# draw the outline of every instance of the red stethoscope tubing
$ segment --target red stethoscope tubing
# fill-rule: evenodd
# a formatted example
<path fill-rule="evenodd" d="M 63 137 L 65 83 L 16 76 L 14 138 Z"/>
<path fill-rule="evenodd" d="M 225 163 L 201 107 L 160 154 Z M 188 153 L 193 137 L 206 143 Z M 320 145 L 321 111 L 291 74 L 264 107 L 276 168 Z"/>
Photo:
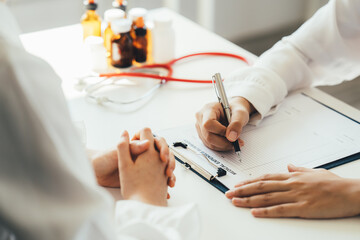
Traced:
<path fill-rule="evenodd" d="M 166 69 L 168 72 L 167 76 L 162 76 L 154 74 L 134 72 L 109 73 L 99 74 L 99 77 L 136 77 L 149 78 L 167 81 L 183 82 L 194 83 L 212 83 L 212 80 L 189 79 L 185 79 L 172 77 L 173 71 L 172 66 L 179 61 L 188 58 L 198 56 L 215 56 L 228 57 L 238 59 L 248 64 L 249 63 L 246 58 L 235 54 L 219 52 L 203 52 L 199 53 L 196 53 L 183 56 L 172 60 L 167 63 L 161 64 L 150 64 L 132 68 L 131 70 L 141 69 L 162 68 Z"/>

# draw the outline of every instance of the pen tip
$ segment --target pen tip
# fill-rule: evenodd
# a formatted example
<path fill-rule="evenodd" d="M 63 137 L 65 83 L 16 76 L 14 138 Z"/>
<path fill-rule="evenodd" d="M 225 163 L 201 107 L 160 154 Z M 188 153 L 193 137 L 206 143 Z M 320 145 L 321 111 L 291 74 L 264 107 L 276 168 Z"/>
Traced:
<path fill-rule="evenodd" d="M 242 161 L 241 159 L 241 155 L 239 151 L 235 153 L 237 154 L 235 155 L 237 155 L 239 160 Z"/>

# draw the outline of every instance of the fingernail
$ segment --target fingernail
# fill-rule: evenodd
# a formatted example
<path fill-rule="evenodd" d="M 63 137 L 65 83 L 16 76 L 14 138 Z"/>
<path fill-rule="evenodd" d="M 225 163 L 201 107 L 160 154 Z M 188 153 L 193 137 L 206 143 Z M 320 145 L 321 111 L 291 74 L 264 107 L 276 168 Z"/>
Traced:
<path fill-rule="evenodd" d="M 233 204 L 241 204 L 242 203 L 242 199 L 240 198 L 233 198 L 232 200 Z"/>
<path fill-rule="evenodd" d="M 121 137 L 126 137 L 128 134 L 129 133 L 125 130 L 124 130 L 121 135 Z"/>
<path fill-rule="evenodd" d="M 226 197 L 230 199 L 234 197 L 234 191 L 232 190 L 230 190 L 226 192 L 225 195 Z"/>
<path fill-rule="evenodd" d="M 233 131 L 231 131 L 228 138 L 231 142 L 233 142 L 237 140 L 237 132 Z"/>
<path fill-rule="evenodd" d="M 251 212 L 253 216 L 255 216 L 260 215 L 261 211 L 262 210 L 254 208 L 250 210 L 252 211 Z"/>
<path fill-rule="evenodd" d="M 150 141 L 147 139 L 143 140 L 140 140 L 136 142 L 138 146 L 139 145 L 142 145 Z"/>

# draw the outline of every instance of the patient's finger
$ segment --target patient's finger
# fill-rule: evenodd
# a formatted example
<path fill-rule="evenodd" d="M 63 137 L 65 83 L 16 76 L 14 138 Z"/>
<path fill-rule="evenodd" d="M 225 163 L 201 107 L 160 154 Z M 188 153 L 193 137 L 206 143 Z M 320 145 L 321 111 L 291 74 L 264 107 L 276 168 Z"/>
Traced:
<path fill-rule="evenodd" d="M 119 143 L 117 147 L 118 149 L 118 165 L 120 170 L 132 163 L 132 159 L 130 153 L 129 140 L 129 136 L 127 131 L 124 131 L 121 136 L 120 142 Z"/>
<path fill-rule="evenodd" d="M 233 198 L 232 201 L 233 204 L 238 207 L 245 207 L 250 208 L 265 207 L 277 205 L 281 204 L 292 203 L 293 201 L 293 197 L 291 196 L 286 192 L 273 192 L 271 193 L 267 193 L 259 195 L 238 198 L 238 197 Z"/>
<path fill-rule="evenodd" d="M 166 170 L 166 174 L 169 178 L 170 177 L 173 175 L 173 171 L 174 171 L 176 165 L 175 162 L 175 158 L 172 152 L 169 155 L 169 160 Z"/>
<path fill-rule="evenodd" d="M 154 140 L 155 145 L 156 149 L 160 152 L 160 159 L 164 162 L 169 162 L 170 158 L 170 153 L 169 148 L 164 138 L 160 137 L 155 137 Z"/>
<path fill-rule="evenodd" d="M 289 217 L 297 217 L 301 215 L 302 208 L 303 204 L 299 203 L 284 203 L 286 204 L 282 204 L 264 208 L 255 208 L 251 209 L 251 212 L 254 217 L 267 218 Z"/>
<path fill-rule="evenodd" d="M 293 164 L 289 164 L 288 167 L 288 171 L 291 172 L 310 172 L 315 171 L 317 170 L 303 167 L 294 166 Z"/>
<path fill-rule="evenodd" d="M 146 140 L 136 140 L 131 142 L 130 145 L 130 151 L 133 158 L 135 158 L 139 155 L 143 153 L 147 150 L 148 150 L 149 146 L 149 140 L 145 139 Z"/>
<path fill-rule="evenodd" d="M 176 181 L 176 177 L 173 173 L 172 175 L 168 180 L 168 186 L 172 188 L 175 186 Z"/>
<path fill-rule="evenodd" d="M 289 188 L 285 181 L 276 181 L 270 180 L 268 181 L 260 181 L 241 186 L 234 189 L 230 190 L 225 194 L 227 198 L 240 197 L 246 197 L 261 194 L 273 192 L 281 192 L 289 190 Z"/>
<path fill-rule="evenodd" d="M 133 141 L 136 140 L 140 140 L 140 131 L 139 131 L 135 133 L 131 140 Z"/>
<path fill-rule="evenodd" d="M 261 176 L 257 178 L 252 179 L 241 182 L 235 185 L 235 187 L 239 187 L 248 184 L 260 181 L 275 180 L 285 180 L 289 179 L 291 175 L 288 173 L 280 173 L 276 174 L 266 174 Z"/>
<path fill-rule="evenodd" d="M 148 139 L 150 143 L 151 146 L 154 142 L 154 137 L 152 132 L 150 128 L 147 127 L 140 130 L 141 131 L 136 132 L 132 138 L 132 140 L 143 140 Z"/>

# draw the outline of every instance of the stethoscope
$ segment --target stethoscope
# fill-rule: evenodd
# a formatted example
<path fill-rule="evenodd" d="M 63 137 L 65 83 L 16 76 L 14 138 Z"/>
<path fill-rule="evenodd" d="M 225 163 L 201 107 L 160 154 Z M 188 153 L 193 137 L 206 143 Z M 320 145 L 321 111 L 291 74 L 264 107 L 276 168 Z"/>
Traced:
<path fill-rule="evenodd" d="M 96 103 L 101 105 L 106 103 L 121 104 L 130 104 L 135 103 L 154 95 L 156 91 L 160 89 L 165 83 L 173 81 L 174 82 L 196 83 L 207 84 L 212 84 L 212 80 L 189 79 L 185 78 L 178 78 L 172 77 L 173 71 L 173 66 L 178 62 L 182 60 L 187 59 L 194 57 L 201 56 L 215 56 L 232 58 L 237 59 L 246 63 L 249 64 L 246 58 L 239 55 L 229 53 L 219 52 L 201 52 L 187 55 L 174 59 L 166 63 L 160 64 L 146 64 L 138 67 L 134 67 L 130 68 L 128 72 L 112 73 L 107 73 L 93 74 L 92 77 L 96 77 L 103 78 L 102 80 L 85 88 L 86 98 Z M 110 97 L 99 96 L 95 94 L 98 91 L 103 88 L 111 85 L 115 85 L 119 77 L 136 78 L 144 78 L 160 80 L 158 84 L 149 89 L 146 93 L 136 98 L 128 100 L 117 100 L 109 98 Z M 164 76 L 159 74 L 160 72 L 153 70 L 155 69 L 163 69 L 167 71 L 167 74 Z"/>

